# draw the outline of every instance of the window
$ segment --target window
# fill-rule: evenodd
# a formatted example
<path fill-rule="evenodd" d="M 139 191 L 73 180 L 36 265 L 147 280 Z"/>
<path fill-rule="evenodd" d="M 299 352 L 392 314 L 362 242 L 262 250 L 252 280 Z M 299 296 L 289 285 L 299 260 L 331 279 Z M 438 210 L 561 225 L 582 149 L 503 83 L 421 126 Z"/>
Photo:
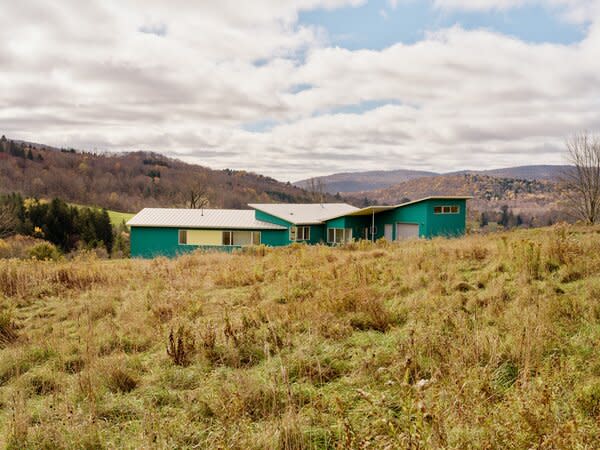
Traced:
<path fill-rule="evenodd" d="M 187 245 L 187 230 L 179 230 L 179 245 Z"/>
<path fill-rule="evenodd" d="M 301 226 L 297 227 L 293 225 L 290 229 L 290 241 L 306 241 L 310 240 L 310 226 Z"/>
<path fill-rule="evenodd" d="M 365 227 L 364 232 L 364 239 L 369 240 L 375 235 L 377 234 L 377 227 L 375 226 L 373 227 Z"/>
<path fill-rule="evenodd" d="M 352 228 L 328 228 L 328 236 L 327 243 L 343 243 L 352 241 Z"/>
<path fill-rule="evenodd" d="M 222 231 L 222 245 L 227 246 L 238 246 L 259 245 L 261 242 L 261 232 L 255 231 Z"/>
<path fill-rule="evenodd" d="M 434 209 L 434 214 L 459 214 L 460 212 L 460 207 L 457 205 L 454 205 L 450 206 L 435 206 Z"/>

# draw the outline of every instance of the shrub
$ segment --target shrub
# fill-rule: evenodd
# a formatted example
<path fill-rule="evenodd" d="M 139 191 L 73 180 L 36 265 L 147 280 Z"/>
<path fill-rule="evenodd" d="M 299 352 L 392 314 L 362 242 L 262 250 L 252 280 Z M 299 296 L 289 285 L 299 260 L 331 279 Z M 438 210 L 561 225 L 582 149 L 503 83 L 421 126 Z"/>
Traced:
<path fill-rule="evenodd" d="M 29 258 L 30 258 L 42 261 L 48 260 L 55 261 L 59 259 L 61 255 L 57 247 L 50 243 L 45 242 L 34 245 L 30 250 L 29 248 L 28 254 Z"/>
<path fill-rule="evenodd" d="M 519 372 L 519 368 L 514 362 L 509 360 L 501 364 L 495 371 L 493 376 L 494 384 L 502 391 L 512 387 L 518 378 Z"/>
<path fill-rule="evenodd" d="M 38 373 L 31 376 L 27 379 L 27 385 L 30 391 L 35 395 L 47 395 L 55 392 L 60 389 L 60 385 L 56 380 L 51 374 L 43 373 Z"/>
<path fill-rule="evenodd" d="M 119 392 L 124 393 L 128 393 L 134 390 L 138 386 L 138 381 L 127 371 L 119 367 L 111 367 L 106 379 L 106 384 L 109 389 L 113 392 L 117 393 Z"/>
<path fill-rule="evenodd" d="M 10 311 L 4 311 L 0 313 L 0 349 L 12 343 L 17 340 L 18 336 L 17 331 L 18 327 L 16 323 L 14 322 L 12 314 Z"/>
<path fill-rule="evenodd" d="M 579 390 L 576 396 L 577 403 L 581 411 L 588 416 L 593 418 L 600 417 L 600 380 L 597 380 L 586 385 Z"/>
<path fill-rule="evenodd" d="M 63 361 L 63 370 L 68 373 L 73 374 L 78 373 L 82 371 L 85 365 L 85 361 L 82 356 L 78 355 L 72 355 L 68 357 Z"/>
<path fill-rule="evenodd" d="M 167 345 L 167 353 L 174 364 L 181 366 L 185 366 L 190 363 L 190 359 L 195 350 L 195 341 L 190 331 L 183 326 L 180 326 L 175 334 L 171 328 Z"/>

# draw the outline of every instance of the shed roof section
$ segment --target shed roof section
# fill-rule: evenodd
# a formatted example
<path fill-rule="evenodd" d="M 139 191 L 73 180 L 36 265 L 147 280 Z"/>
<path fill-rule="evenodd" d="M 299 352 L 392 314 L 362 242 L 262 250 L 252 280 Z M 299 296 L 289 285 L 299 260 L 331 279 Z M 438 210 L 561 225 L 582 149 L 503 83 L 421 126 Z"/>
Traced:
<path fill-rule="evenodd" d="M 359 209 L 349 204 L 341 203 L 316 203 L 314 204 L 249 204 L 249 206 L 263 212 L 297 225 L 319 224 L 333 216 L 347 215 Z"/>
<path fill-rule="evenodd" d="M 256 220 L 254 210 L 201 209 L 200 209 L 145 208 L 126 223 L 130 226 L 145 227 L 166 227 L 189 228 L 235 229 L 274 230 L 284 230 L 287 228 L 274 224 Z"/>
<path fill-rule="evenodd" d="M 407 206 L 412 204 L 430 200 L 466 200 L 473 199 L 473 196 L 467 196 L 430 196 L 416 200 L 412 201 L 410 201 L 400 204 L 394 206 L 396 207 L 400 207 Z"/>
<path fill-rule="evenodd" d="M 399 208 L 430 200 L 465 200 L 472 199 L 472 196 L 429 196 L 424 198 L 395 205 L 370 206 L 347 213 L 341 213 L 330 216 L 325 220 L 331 220 L 346 216 L 363 216 L 375 214 L 388 210 Z"/>

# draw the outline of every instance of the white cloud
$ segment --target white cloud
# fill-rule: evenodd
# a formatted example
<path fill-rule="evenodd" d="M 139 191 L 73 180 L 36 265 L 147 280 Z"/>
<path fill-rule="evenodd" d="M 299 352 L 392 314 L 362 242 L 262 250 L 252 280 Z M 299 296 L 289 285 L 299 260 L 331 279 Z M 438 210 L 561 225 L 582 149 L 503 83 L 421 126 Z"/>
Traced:
<path fill-rule="evenodd" d="M 245 168 L 288 180 L 337 171 L 404 167 L 440 170 L 562 161 L 561 150 L 565 135 L 581 129 L 600 129 L 600 20 L 590 27 L 584 40 L 576 45 L 532 44 L 485 30 L 468 31 L 458 27 L 427 34 L 423 40 L 411 45 L 398 44 L 380 51 L 352 51 L 328 46 L 325 31 L 298 24 L 298 12 L 319 6 L 329 8 L 363 3 L 359 0 L 256 0 L 247 9 L 232 0 L 211 1 L 210 7 L 187 1 L 132 0 L 43 2 L 26 0 L 3 6 L 3 15 L 12 19 L 0 28 L 0 133 L 16 138 L 89 149 L 128 150 L 146 149 L 175 154 L 209 166 Z M 500 2 L 436 0 L 439 8 L 481 8 L 492 3 L 515 6 L 517 0 Z M 577 0 L 551 0 L 565 14 L 577 15 L 591 3 Z M 359 103 L 380 105 L 388 100 L 392 103 L 356 114 L 337 114 L 327 112 Z M 245 132 L 246 125 L 267 122 L 277 124 L 264 132 Z"/>
<path fill-rule="evenodd" d="M 536 5 L 559 10 L 567 20 L 577 23 L 581 23 L 596 22 L 600 14 L 600 0 L 433 0 L 434 6 L 440 9 L 451 10 L 476 11 L 494 11 L 505 10 L 532 5 Z"/>

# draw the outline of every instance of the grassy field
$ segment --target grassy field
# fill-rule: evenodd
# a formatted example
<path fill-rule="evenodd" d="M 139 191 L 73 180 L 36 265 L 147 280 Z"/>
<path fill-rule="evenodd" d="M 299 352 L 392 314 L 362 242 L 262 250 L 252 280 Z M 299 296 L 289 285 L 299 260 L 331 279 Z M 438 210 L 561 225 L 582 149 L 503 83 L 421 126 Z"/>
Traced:
<path fill-rule="evenodd" d="M 131 219 L 135 214 L 133 213 L 118 212 L 116 211 L 109 210 L 106 212 L 108 212 L 111 222 L 114 226 L 118 226 L 125 222 L 125 223 Z"/>
<path fill-rule="evenodd" d="M 107 210 L 110 219 L 113 226 L 118 226 L 125 222 L 125 223 L 135 215 L 135 213 L 120 212 L 111 210 Z M 72 203 L 68 203 L 72 206 L 80 208 L 86 208 L 84 207 L 96 208 L 92 206 L 83 205 Z"/>
<path fill-rule="evenodd" d="M 557 227 L 451 240 L 418 241 L 399 245 L 365 243 L 338 249 L 300 246 L 235 255 L 195 254 L 172 260 L 77 260 L 58 262 L 0 261 L 0 444 L 12 448 L 273 448 L 288 449 L 319 448 L 593 449 L 600 443 L 600 228 Z"/>

